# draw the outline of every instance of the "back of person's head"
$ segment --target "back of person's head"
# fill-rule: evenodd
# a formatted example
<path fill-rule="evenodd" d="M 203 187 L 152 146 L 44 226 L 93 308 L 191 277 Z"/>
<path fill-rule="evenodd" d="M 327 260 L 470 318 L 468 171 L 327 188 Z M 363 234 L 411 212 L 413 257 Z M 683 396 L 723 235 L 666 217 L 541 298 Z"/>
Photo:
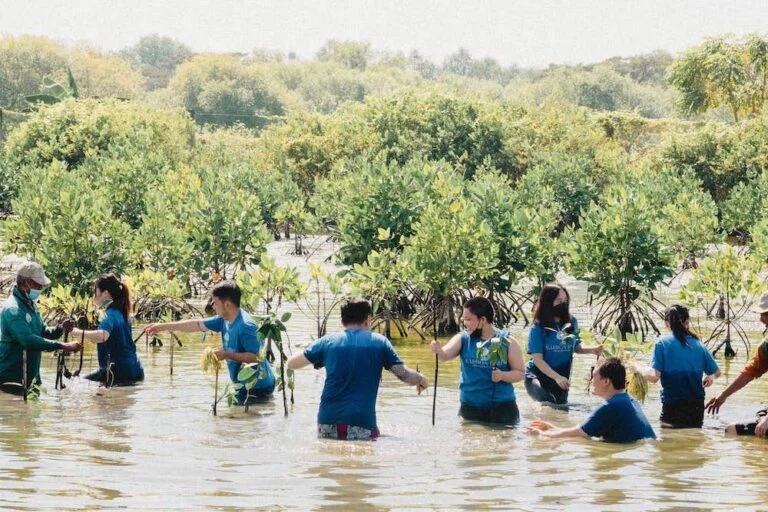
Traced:
<path fill-rule="evenodd" d="M 672 331 L 675 338 L 684 346 L 688 346 L 687 335 L 697 339 L 699 337 L 684 324 L 690 319 L 689 310 L 684 306 L 677 303 L 666 308 L 664 314 L 664 318 Z"/>
<path fill-rule="evenodd" d="M 239 308 L 241 303 L 242 292 L 237 283 L 231 280 L 225 280 L 215 285 L 211 292 L 212 296 L 222 301 L 227 301 Z"/>
<path fill-rule="evenodd" d="M 107 273 L 99 276 L 94 283 L 94 291 L 108 292 L 112 298 L 112 304 L 108 307 L 118 309 L 123 315 L 126 320 L 130 318 L 131 310 L 131 301 L 129 287 L 124 283 L 113 273 Z"/>
<path fill-rule="evenodd" d="M 359 325 L 364 323 L 369 318 L 372 313 L 372 307 L 370 301 L 358 297 L 354 297 L 346 300 L 344 304 L 341 307 L 341 321 L 343 325 Z"/>
<path fill-rule="evenodd" d="M 571 323 L 571 316 L 569 308 L 570 302 L 570 295 L 567 289 L 562 285 L 555 283 L 548 283 L 543 286 L 538 299 L 534 305 L 533 310 L 533 320 L 544 327 L 555 327 L 555 322 L 554 318 L 557 316 L 560 322 L 567 323 Z M 559 305 L 560 312 L 555 307 L 554 302 L 562 291 L 566 296 L 566 301 L 563 305 Z M 573 332 L 573 325 L 565 330 L 570 333 Z"/>
<path fill-rule="evenodd" d="M 616 357 L 608 357 L 602 361 L 596 370 L 600 378 L 605 378 L 609 379 L 611 383 L 616 390 L 621 390 L 625 388 L 626 384 L 626 369 L 620 358 Z"/>
<path fill-rule="evenodd" d="M 468 310 L 475 316 L 479 318 L 484 317 L 488 323 L 493 323 L 494 317 L 494 309 L 490 300 L 481 296 L 477 296 L 468 300 L 463 304 L 463 308 Z"/>

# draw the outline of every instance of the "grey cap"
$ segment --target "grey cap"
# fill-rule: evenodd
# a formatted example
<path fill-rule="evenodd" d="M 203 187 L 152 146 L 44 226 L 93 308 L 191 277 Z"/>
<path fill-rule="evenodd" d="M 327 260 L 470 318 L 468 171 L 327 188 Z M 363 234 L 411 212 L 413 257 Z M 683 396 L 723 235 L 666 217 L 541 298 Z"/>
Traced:
<path fill-rule="evenodd" d="M 34 262 L 29 261 L 22 264 L 17 271 L 17 277 L 27 278 L 32 280 L 38 284 L 45 287 L 50 286 L 51 282 L 47 277 L 39 264 Z"/>

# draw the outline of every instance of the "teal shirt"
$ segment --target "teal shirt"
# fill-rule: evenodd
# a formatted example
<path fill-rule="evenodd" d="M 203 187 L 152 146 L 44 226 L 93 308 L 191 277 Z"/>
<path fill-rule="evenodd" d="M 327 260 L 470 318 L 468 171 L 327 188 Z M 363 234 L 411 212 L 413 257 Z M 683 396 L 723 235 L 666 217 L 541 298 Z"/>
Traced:
<path fill-rule="evenodd" d="M 57 350 L 61 345 L 47 339 L 58 339 L 63 333 L 62 328 L 51 328 L 45 325 L 41 315 L 33 302 L 22 292 L 14 287 L 11 295 L 3 305 L 0 315 L 0 383 L 22 383 L 22 350 L 27 349 L 27 385 L 40 380 L 39 374 L 42 352 Z"/>
<path fill-rule="evenodd" d="M 221 333 L 223 348 L 228 351 L 239 353 L 248 352 L 256 354 L 260 353 L 262 345 L 258 338 L 258 327 L 256 321 L 246 312 L 241 309 L 238 315 L 232 323 L 228 323 L 218 315 L 203 320 L 205 327 L 212 331 Z M 263 377 L 258 380 L 253 387 L 253 391 L 268 390 L 275 387 L 275 375 L 265 357 L 259 364 L 264 370 Z M 243 365 L 235 361 L 227 360 L 227 364 L 231 381 L 235 383 L 239 383 L 237 376 Z"/>

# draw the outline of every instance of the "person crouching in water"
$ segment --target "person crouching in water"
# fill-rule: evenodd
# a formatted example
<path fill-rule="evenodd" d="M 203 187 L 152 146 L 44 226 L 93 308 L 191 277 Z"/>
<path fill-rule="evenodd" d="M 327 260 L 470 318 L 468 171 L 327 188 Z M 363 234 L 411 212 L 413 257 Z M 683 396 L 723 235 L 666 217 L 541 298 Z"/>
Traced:
<path fill-rule="evenodd" d="M 651 383 L 661 381 L 661 392 L 662 410 L 660 418 L 662 427 L 675 428 L 702 428 L 705 406 L 705 387 L 709 387 L 720 374 L 720 370 L 709 350 L 701 344 L 697 335 L 690 330 L 688 309 L 681 305 L 672 305 L 665 310 L 664 318 L 666 327 L 671 330 L 673 334 L 660 337 L 655 345 L 650 368 L 643 370 L 643 374 Z"/>
<path fill-rule="evenodd" d="M 131 300 L 128 286 L 113 274 L 104 274 L 96 279 L 93 291 L 93 302 L 96 307 L 105 309 L 104 315 L 96 330 L 87 330 L 73 329 L 74 338 L 82 337 L 97 344 L 99 369 L 84 378 L 103 383 L 109 386 L 117 385 L 122 386 L 134 384 L 144 379 L 144 371 L 133 342 L 131 326 Z"/>
<path fill-rule="evenodd" d="M 573 437 L 580 438 L 601 438 L 606 442 L 626 443 L 648 438 L 655 439 L 655 433 L 637 401 L 626 393 L 626 369 L 621 360 L 615 357 L 609 357 L 602 361 L 594 372 L 592 379 L 593 393 L 605 400 L 587 419 L 578 426 L 567 428 L 556 428 L 552 424 L 536 419 L 529 427 L 529 432 L 543 437 L 560 438 Z"/>
<path fill-rule="evenodd" d="M 533 310 L 533 325 L 529 333 L 527 350 L 531 357 L 526 369 L 525 386 L 528 393 L 534 400 L 560 405 L 567 404 L 570 385 L 570 376 L 574 353 L 583 354 L 591 354 L 599 357 L 603 350 L 602 345 L 587 348 L 581 345 L 577 320 L 569 312 L 570 297 L 566 289 L 559 284 L 549 283 L 543 287 Z"/>
<path fill-rule="evenodd" d="M 466 329 L 452 337 L 443 348 L 437 340 L 432 341 L 430 347 L 442 362 L 460 357 L 461 369 L 459 386 L 460 394 L 460 404 L 459 415 L 466 420 L 495 424 L 514 425 L 520 420 L 513 383 L 522 381 L 524 363 L 521 349 L 515 340 L 505 332 L 493 326 L 494 312 L 491 302 L 483 297 L 474 297 L 466 302 L 463 307 L 463 321 Z M 493 348 L 493 344 L 500 344 L 505 356 L 502 361 L 492 361 L 486 356 Z"/>
<path fill-rule="evenodd" d="M 302 352 L 294 355 L 287 362 L 288 368 L 296 370 L 312 364 L 316 369 L 326 367 L 326 376 L 317 417 L 318 437 L 345 440 L 373 440 L 380 436 L 376 414 L 376 399 L 383 369 L 389 370 L 402 382 L 416 386 L 419 393 L 428 387 L 427 379 L 419 373 L 408 368 L 402 361 L 387 338 L 370 330 L 372 307 L 368 301 L 360 298 L 351 298 L 341 306 L 341 321 L 344 331 L 323 336 Z"/>

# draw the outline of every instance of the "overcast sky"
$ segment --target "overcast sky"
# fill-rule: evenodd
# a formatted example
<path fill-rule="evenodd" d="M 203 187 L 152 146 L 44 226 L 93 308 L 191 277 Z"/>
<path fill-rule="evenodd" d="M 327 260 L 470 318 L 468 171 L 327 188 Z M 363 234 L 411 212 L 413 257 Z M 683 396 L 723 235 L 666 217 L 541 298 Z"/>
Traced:
<path fill-rule="evenodd" d="M 104 49 L 119 49 L 133 44 L 143 35 L 157 33 L 174 37 L 198 51 L 249 51 L 256 47 L 294 51 L 302 58 L 310 58 L 327 39 L 370 41 L 378 49 L 409 51 L 414 48 L 438 62 L 461 46 L 477 57 L 493 56 L 503 64 L 543 67 L 550 63 L 588 63 L 619 55 L 634 55 L 660 49 L 676 52 L 701 41 L 703 37 L 727 33 L 768 32 L 768 0 L 378 0 L 0 0 L 0 35 L 42 34 L 67 43 L 87 40 Z"/>

